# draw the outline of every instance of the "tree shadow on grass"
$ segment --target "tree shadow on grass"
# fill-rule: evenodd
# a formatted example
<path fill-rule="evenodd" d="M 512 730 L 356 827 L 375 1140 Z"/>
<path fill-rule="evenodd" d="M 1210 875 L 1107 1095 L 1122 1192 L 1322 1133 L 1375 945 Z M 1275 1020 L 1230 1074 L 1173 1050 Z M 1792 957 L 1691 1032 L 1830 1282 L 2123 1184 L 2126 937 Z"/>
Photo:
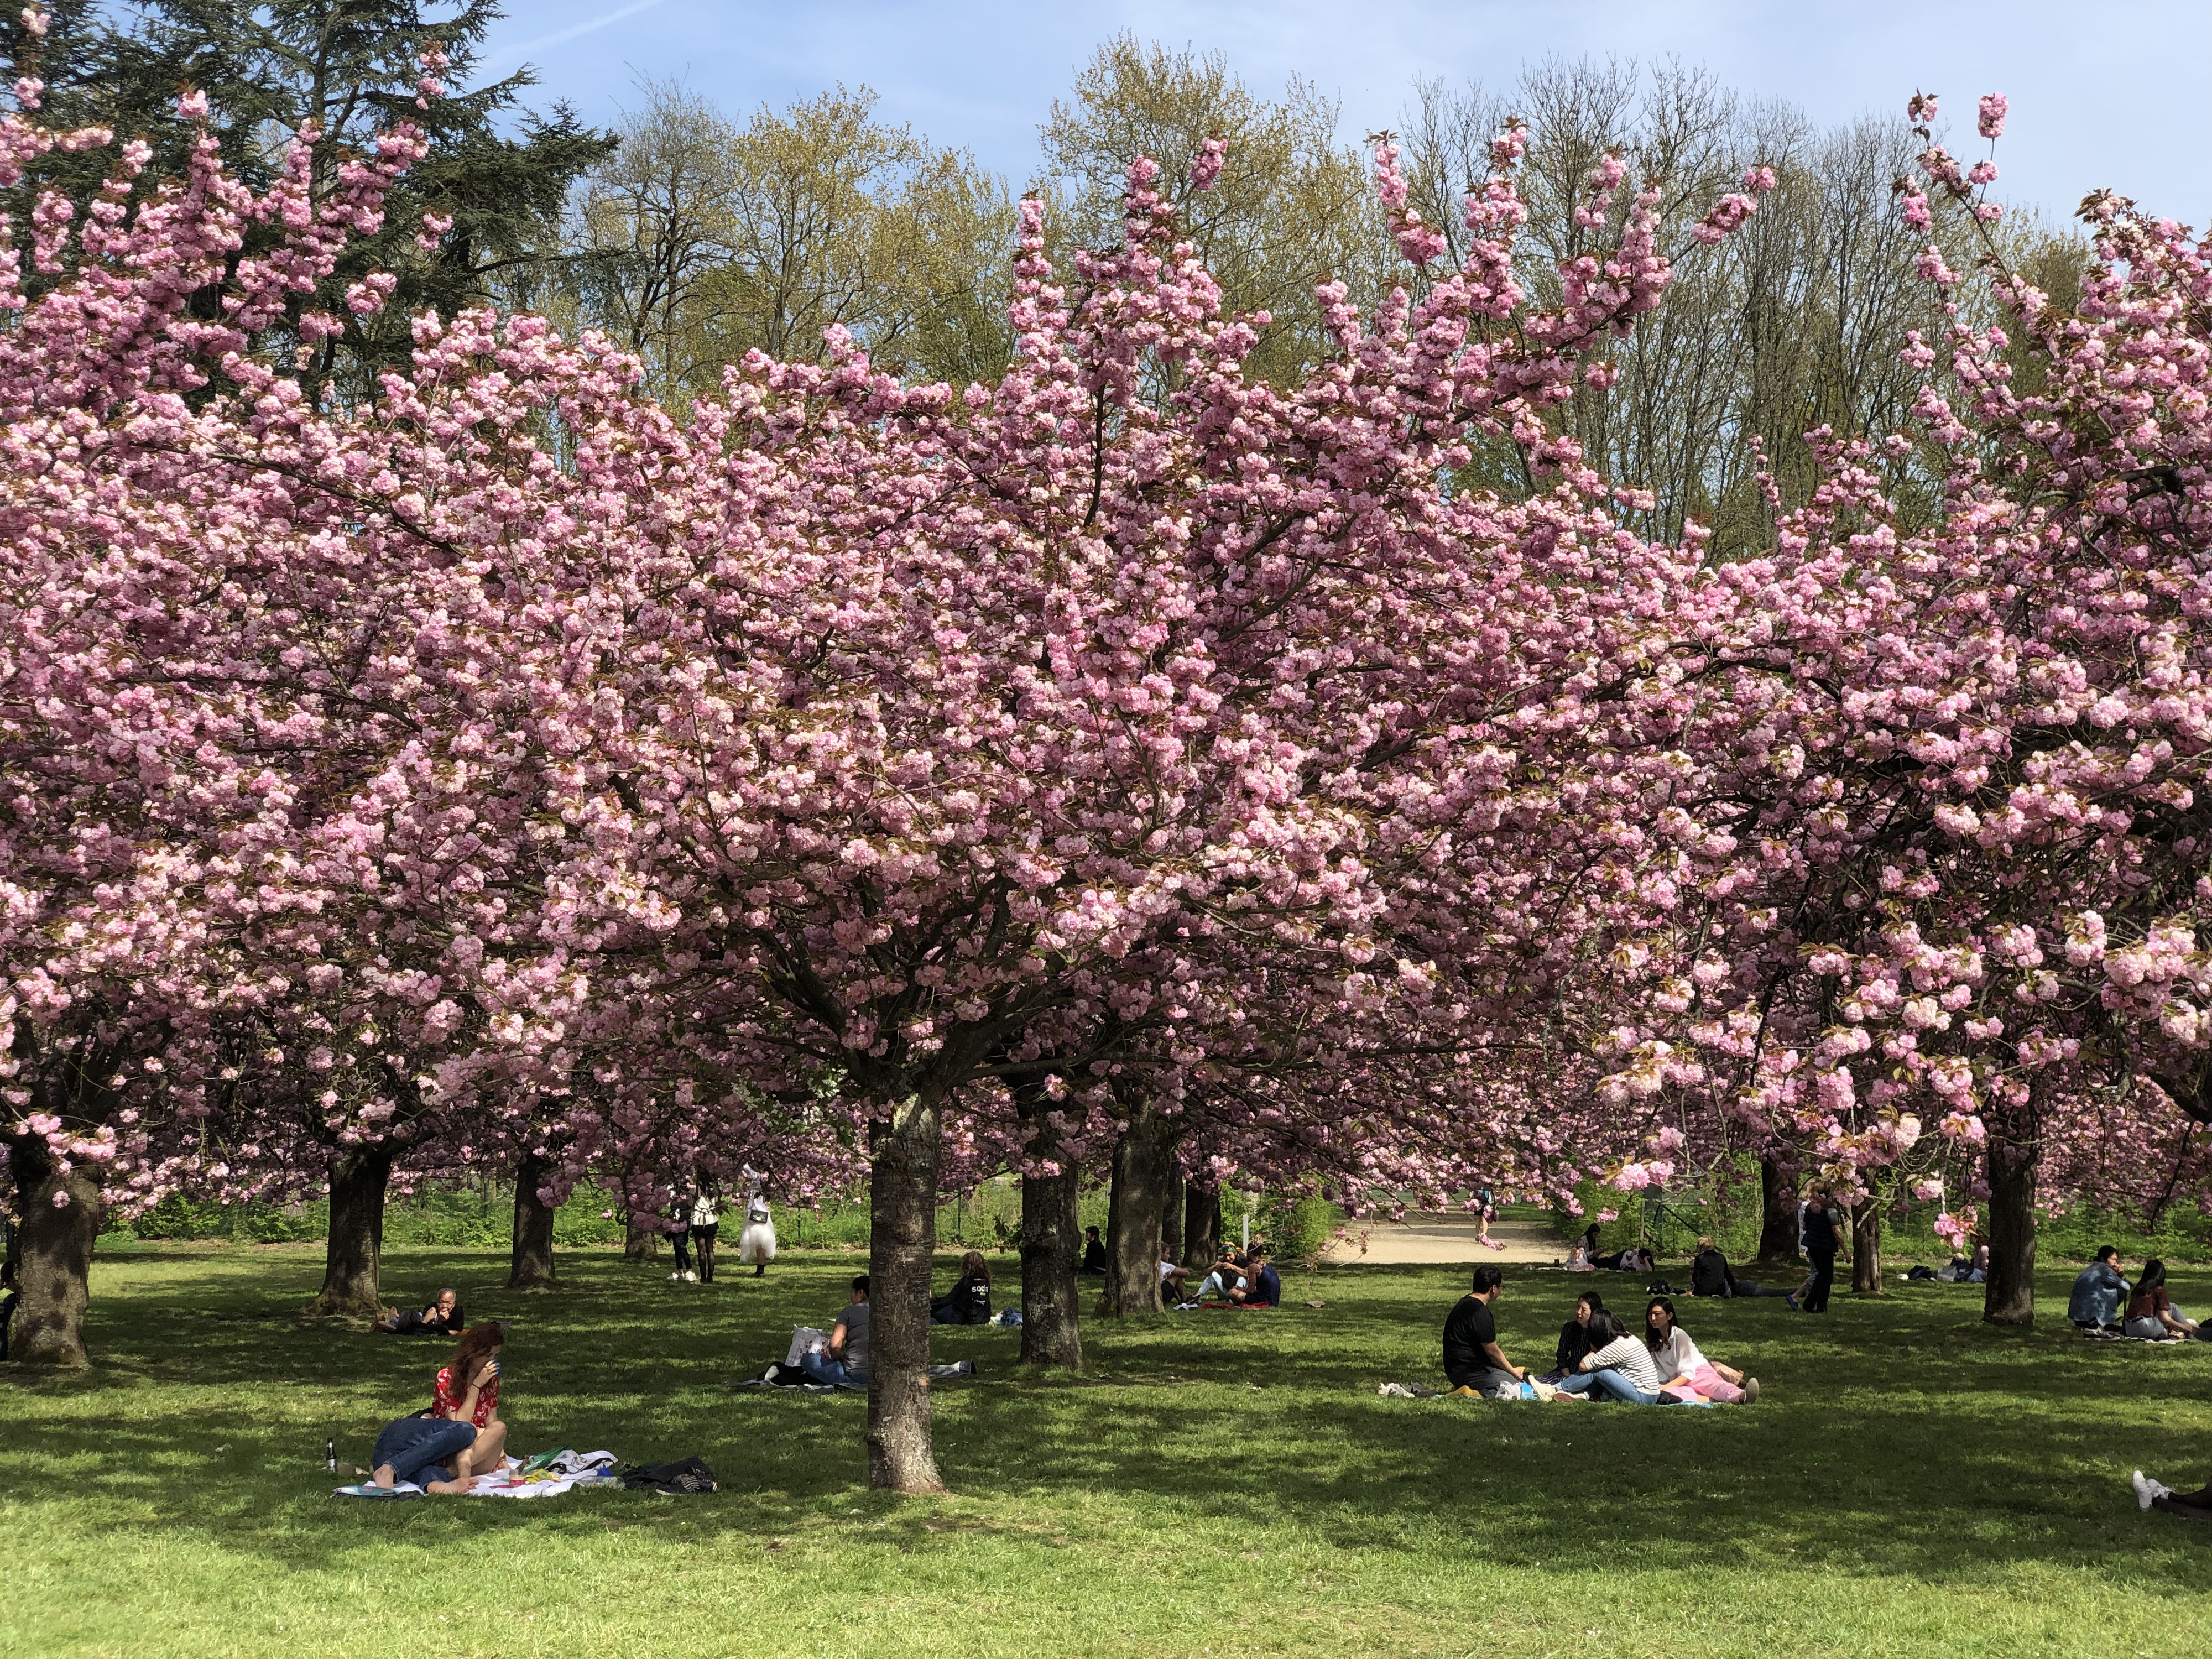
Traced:
<path fill-rule="evenodd" d="M 89 1332 L 100 1363 L 83 1375 L 7 1374 L 0 1480 L 14 1504 L 73 1503 L 94 1528 L 186 1529 L 285 1566 L 327 1568 L 372 1538 L 401 1535 L 431 1545 L 508 1526 L 561 1536 L 681 1516 L 690 1536 L 735 1549 L 860 1505 L 882 1546 L 957 1545 L 964 1528 L 1037 1532 L 1055 1498 L 1108 1492 L 1231 1531 L 1265 1516 L 1350 1547 L 1417 1550 L 1448 1561 L 1601 1572 L 1622 1565 L 1753 1576 L 1786 1565 L 1965 1583 L 2018 1562 L 2045 1562 L 2166 1596 L 2197 1588 L 2185 1523 L 2136 1515 L 2121 1482 L 2138 1461 L 2170 1479 L 2197 1479 L 2205 1354 L 1984 1328 L 1968 1287 L 1917 1287 L 1871 1303 L 1840 1298 L 1826 1321 L 1789 1314 L 1779 1302 L 1683 1304 L 1683 1318 L 1710 1353 L 1758 1370 L 1770 1391 L 1759 1407 L 1706 1411 L 1376 1398 L 1378 1380 L 1436 1380 L 1436 1329 L 1457 1287 L 1436 1270 L 1349 1267 L 1328 1276 L 1327 1308 L 1085 1322 L 1090 1364 L 1080 1376 L 1023 1376 L 1012 1332 L 939 1327 L 939 1358 L 975 1357 L 982 1376 L 937 1399 L 938 1455 L 958 1495 L 949 1505 L 864 1496 L 860 1398 L 727 1392 L 723 1384 L 781 1356 L 793 1324 L 830 1322 L 854 1259 L 787 1260 L 765 1279 L 684 1286 L 613 1256 L 567 1256 L 559 1292 L 507 1295 L 489 1253 L 394 1252 L 387 1282 L 413 1291 L 457 1283 L 473 1317 L 511 1320 L 504 1406 L 517 1448 L 605 1446 L 635 1462 L 701 1455 L 722 1475 L 724 1492 L 693 1500 L 602 1492 L 533 1503 L 331 1504 L 320 1460 L 327 1438 L 355 1465 L 385 1419 L 423 1405 L 446 1346 L 303 1325 L 291 1316 L 319 1278 L 313 1259 L 273 1253 L 109 1263 Z M 1507 1352 L 1540 1365 L 1582 1281 L 1519 1273 L 1498 1310 Z M 2051 1274 L 2039 1288 L 2062 1310 L 2066 1278 Z M 1640 1312 L 1640 1285 L 1609 1299 Z"/>

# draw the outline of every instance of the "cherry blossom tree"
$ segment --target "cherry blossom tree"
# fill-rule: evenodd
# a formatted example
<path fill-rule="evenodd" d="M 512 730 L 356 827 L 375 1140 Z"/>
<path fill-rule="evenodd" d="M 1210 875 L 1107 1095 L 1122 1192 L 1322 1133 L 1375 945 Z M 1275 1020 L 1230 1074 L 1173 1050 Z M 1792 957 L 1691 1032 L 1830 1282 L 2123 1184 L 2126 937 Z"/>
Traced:
<path fill-rule="evenodd" d="M 1663 678 L 1684 761 L 1680 786 L 1653 816 L 1655 869 L 1683 895 L 1674 927 L 1649 942 L 1644 1015 L 1625 1028 L 1613 1099 L 1655 1088 L 1688 1043 L 1720 1090 L 1717 1103 L 1862 1193 L 1876 1172 L 1942 1164 L 1979 1163 L 1966 1196 L 1988 1200 L 1990 1320 L 2032 1320 L 2035 1200 L 2043 1180 L 2095 1196 L 2171 1194 L 2185 1169 L 2199 1178 L 2211 969 L 2202 946 L 2208 721 L 2205 606 L 2212 560 L 2212 272 L 2184 228 L 2102 191 L 2083 204 L 2098 245 L 2076 307 L 2067 312 L 2007 268 L 1992 241 L 1985 270 L 1998 320 L 1977 326 L 1958 298 L 1966 282 L 1933 245 L 1921 270 L 1952 301 L 1951 336 L 1912 348 L 1930 378 L 1917 409 L 1944 482 L 1942 520 L 1921 532 L 1903 527 L 1880 474 L 1911 441 L 1817 434 L 1826 481 L 1803 508 L 1779 515 L 1772 553 L 1710 572 L 1680 594 Z M 1963 165 L 1931 138 L 1936 100 L 1915 99 L 1928 146 L 1902 210 L 1921 229 L 1946 208 L 1986 228 L 1994 161 Z M 1978 112 L 1984 138 L 2002 131 L 2005 100 L 1987 98 Z"/>

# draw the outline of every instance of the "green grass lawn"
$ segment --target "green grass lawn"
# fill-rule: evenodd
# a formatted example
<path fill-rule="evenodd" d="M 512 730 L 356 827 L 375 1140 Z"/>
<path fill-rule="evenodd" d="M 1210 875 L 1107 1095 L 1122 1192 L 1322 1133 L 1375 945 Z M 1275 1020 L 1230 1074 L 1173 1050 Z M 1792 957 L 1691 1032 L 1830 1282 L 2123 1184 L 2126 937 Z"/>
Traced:
<path fill-rule="evenodd" d="M 1978 1286 L 1899 1287 L 1881 1301 L 1840 1296 L 1826 1320 L 1791 1316 L 1779 1301 L 1689 1305 L 1686 1322 L 1710 1353 L 1763 1377 L 1761 1404 L 1714 1412 L 1376 1398 L 1382 1379 L 1437 1381 L 1436 1333 L 1462 1270 L 1345 1267 L 1275 1315 L 1194 1314 L 1085 1331 L 1091 1364 L 1080 1378 L 1024 1379 L 1012 1333 L 940 1330 L 939 1357 L 975 1356 L 981 1376 L 938 1399 L 937 1448 L 951 1498 L 902 1501 L 866 1491 L 860 1399 L 726 1392 L 724 1382 L 781 1355 L 793 1323 L 827 1324 L 859 1256 L 787 1256 L 765 1279 L 679 1287 L 610 1253 L 566 1256 L 560 1292 L 510 1297 L 490 1254 L 399 1251 L 386 1261 L 392 1292 L 459 1284 L 472 1317 L 511 1319 L 504 1406 L 519 1449 L 605 1446 L 639 1462 L 701 1454 L 723 1483 L 709 1498 L 583 1492 L 539 1503 L 460 1498 L 374 1505 L 331 1500 L 323 1443 L 361 1462 L 382 1421 L 424 1402 L 441 1346 L 301 1326 L 290 1316 L 319 1282 L 315 1248 L 136 1247 L 95 1265 L 88 1374 L 0 1372 L 0 1656 L 714 1656 L 1548 1655 L 2146 1655 L 2202 1651 L 2211 1529 L 2136 1510 L 2125 1480 L 2136 1465 L 2193 1485 L 2212 1473 L 2211 1348 L 2081 1344 L 2062 1319 L 2068 1269 L 2045 1275 L 2045 1328 L 2026 1336 L 1980 1327 Z M 1515 1270 L 1498 1311 L 1509 1354 L 1544 1360 L 1580 1280 Z M 2184 1275 L 2176 1294 L 2212 1312 L 2212 1276 Z"/>

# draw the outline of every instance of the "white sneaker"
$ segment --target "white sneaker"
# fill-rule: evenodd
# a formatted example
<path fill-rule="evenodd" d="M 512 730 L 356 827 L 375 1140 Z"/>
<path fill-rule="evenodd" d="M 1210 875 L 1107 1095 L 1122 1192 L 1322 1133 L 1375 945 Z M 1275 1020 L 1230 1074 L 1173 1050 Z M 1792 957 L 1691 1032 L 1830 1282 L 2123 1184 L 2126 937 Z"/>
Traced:
<path fill-rule="evenodd" d="M 695 1284 L 699 1282 L 698 1275 L 696 1271 L 688 1271 L 683 1275 L 685 1283 Z"/>
<path fill-rule="evenodd" d="M 2131 1474 L 2131 1484 L 2137 1498 L 2139 1509 L 2148 1510 L 2155 1498 L 2172 1496 L 2171 1488 L 2145 1476 L 2142 1471 L 2136 1470 Z"/>

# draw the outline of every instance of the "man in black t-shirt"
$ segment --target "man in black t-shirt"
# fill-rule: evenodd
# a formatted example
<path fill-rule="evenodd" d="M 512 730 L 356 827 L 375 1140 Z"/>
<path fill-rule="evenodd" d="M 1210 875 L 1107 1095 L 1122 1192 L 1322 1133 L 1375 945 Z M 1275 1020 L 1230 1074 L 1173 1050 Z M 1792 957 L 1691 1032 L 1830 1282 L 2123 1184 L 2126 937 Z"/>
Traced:
<path fill-rule="evenodd" d="M 1492 1306 L 1501 1291 L 1502 1273 L 1496 1266 L 1486 1265 L 1474 1269 L 1470 1293 L 1455 1304 L 1444 1322 L 1442 1338 L 1443 1364 L 1448 1382 L 1454 1389 L 1464 1388 L 1478 1394 L 1493 1394 L 1501 1387 L 1519 1384 L 1527 1374 L 1505 1358 L 1498 1343 Z"/>

